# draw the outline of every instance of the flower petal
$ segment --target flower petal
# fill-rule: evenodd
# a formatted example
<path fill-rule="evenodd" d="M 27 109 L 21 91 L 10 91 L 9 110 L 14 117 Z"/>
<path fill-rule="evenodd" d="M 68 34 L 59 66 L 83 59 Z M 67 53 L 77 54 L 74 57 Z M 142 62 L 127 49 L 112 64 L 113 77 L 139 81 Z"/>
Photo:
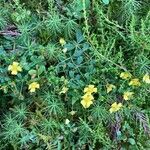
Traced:
<path fill-rule="evenodd" d="M 12 65 L 9 65 L 8 68 L 9 72 L 12 68 Z"/>
<path fill-rule="evenodd" d="M 13 75 L 17 75 L 17 72 L 18 71 L 14 70 L 10 73 Z"/>

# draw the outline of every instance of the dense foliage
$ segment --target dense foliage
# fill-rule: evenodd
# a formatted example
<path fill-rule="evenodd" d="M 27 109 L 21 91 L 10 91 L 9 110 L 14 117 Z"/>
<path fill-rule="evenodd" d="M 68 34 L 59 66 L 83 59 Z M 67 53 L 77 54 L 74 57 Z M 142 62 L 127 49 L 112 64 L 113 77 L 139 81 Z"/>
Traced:
<path fill-rule="evenodd" d="M 150 128 L 149 124 L 150 112 L 150 11 L 149 0 L 45 0 L 0 0 L 0 150 L 46 150 L 113 150 L 146 150 L 150 149 Z"/>

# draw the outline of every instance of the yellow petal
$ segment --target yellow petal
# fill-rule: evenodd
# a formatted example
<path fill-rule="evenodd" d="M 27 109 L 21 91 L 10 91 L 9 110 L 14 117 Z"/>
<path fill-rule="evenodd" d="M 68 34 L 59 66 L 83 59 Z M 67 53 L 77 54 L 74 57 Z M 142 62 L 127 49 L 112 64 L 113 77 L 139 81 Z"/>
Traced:
<path fill-rule="evenodd" d="M 35 87 L 39 89 L 40 87 L 40 86 L 37 82 L 35 86 Z"/>
<path fill-rule="evenodd" d="M 97 88 L 94 88 L 93 91 L 95 93 L 97 93 Z"/>
<path fill-rule="evenodd" d="M 113 108 L 111 108 L 109 109 L 110 113 L 114 112 Z"/>
<path fill-rule="evenodd" d="M 88 88 L 93 89 L 94 89 L 94 85 L 89 85 Z"/>
<path fill-rule="evenodd" d="M 132 77 L 131 73 L 127 72 L 123 72 L 120 74 L 120 78 L 125 79 L 126 79 L 126 80 L 131 78 Z"/>
<path fill-rule="evenodd" d="M 84 87 L 84 92 L 85 94 L 88 90 L 87 86 L 85 89 Z"/>
<path fill-rule="evenodd" d="M 8 70 L 11 71 L 12 76 L 13 75 L 17 75 L 18 71 L 22 71 L 22 68 L 20 67 L 18 62 L 13 62 L 11 66 L 10 64 L 8 67 Z"/>
<path fill-rule="evenodd" d="M 115 102 L 110 106 L 112 107 L 116 107 L 117 105 L 117 103 Z"/>
<path fill-rule="evenodd" d="M 116 88 L 116 86 L 112 84 L 108 84 L 106 85 L 107 93 L 108 93 L 112 91 L 112 90 Z"/>
<path fill-rule="evenodd" d="M 115 101 L 111 106 L 110 110 L 109 108 L 110 113 L 118 111 L 122 106 L 122 103 L 118 103 L 118 105 Z"/>
<path fill-rule="evenodd" d="M 30 91 L 31 87 L 31 83 L 28 88 Z"/>
<path fill-rule="evenodd" d="M 89 86 L 84 88 L 84 93 L 90 93 L 88 94 L 96 93 L 97 92 L 97 88 L 94 87 L 94 85 L 87 85 Z"/>
<path fill-rule="evenodd" d="M 93 101 L 89 100 L 90 101 L 82 100 L 81 103 L 82 104 L 84 108 L 88 108 L 92 103 L 93 105 Z"/>
<path fill-rule="evenodd" d="M 148 73 L 146 73 L 143 78 L 143 82 L 150 84 L 150 77 Z"/>
<path fill-rule="evenodd" d="M 121 108 L 122 107 L 122 103 L 118 103 L 118 107 Z"/>
<path fill-rule="evenodd" d="M 9 72 L 12 68 L 12 65 L 9 65 L 8 68 Z"/>
<path fill-rule="evenodd" d="M 22 69 L 19 65 L 17 68 L 18 71 L 22 71 Z"/>
<path fill-rule="evenodd" d="M 133 78 L 135 79 L 132 79 L 129 83 L 130 86 L 140 86 L 141 84 L 138 78 Z"/>
<path fill-rule="evenodd" d="M 127 95 L 123 95 L 124 100 L 129 100 L 128 96 Z"/>
<path fill-rule="evenodd" d="M 17 75 L 17 70 L 16 72 L 15 70 L 10 73 L 13 75 Z"/>
<path fill-rule="evenodd" d="M 88 101 L 86 104 L 86 108 L 90 107 L 91 104 L 93 104 L 93 101 Z"/>
<path fill-rule="evenodd" d="M 35 88 L 33 88 L 29 90 L 31 91 L 29 92 L 35 92 Z"/>
<path fill-rule="evenodd" d="M 93 100 L 94 99 L 93 95 L 92 95 L 88 93 L 87 93 L 83 96 L 81 97 L 85 100 Z"/>
<path fill-rule="evenodd" d="M 134 92 L 132 92 L 126 91 L 128 92 L 124 92 L 123 96 L 124 100 L 130 100 L 133 96 Z"/>
<path fill-rule="evenodd" d="M 29 85 L 28 90 L 29 88 L 30 92 L 35 92 L 36 88 L 39 89 L 40 87 L 40 86 L 37 82 L 33 82 L 30 84 Z"/>
<path fill-rule="evenodd" d="M 20 64 L 17 62 L 13 62 L 13 64 L 14 66 L 18 66 Z"/>
<path fill-rule="evenodd" d="M 82 100 L 81 103 L 84 108 L 86 108 L 86 101 L 84 100 Z"/>

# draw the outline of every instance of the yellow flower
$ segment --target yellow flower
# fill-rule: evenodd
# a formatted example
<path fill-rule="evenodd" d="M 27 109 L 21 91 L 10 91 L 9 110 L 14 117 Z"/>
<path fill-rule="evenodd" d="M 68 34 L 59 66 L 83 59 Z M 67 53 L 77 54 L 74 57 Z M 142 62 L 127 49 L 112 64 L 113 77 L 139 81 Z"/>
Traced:
<path fill-rule="evenodd" d="M 84 108 L 86 108 L 90 107 L 91 104 L 93 104 L 93 101 L 89 100 L 82 100 L 81 103 L 82 104 Z"/>
<path fill-rule="evenodd" d="M 107 93 L 108 93 L 114 89 L 116 88 L 116 86 L 112 84 L 108 84 L 106 85 Z"/>
<path fill-rule="evenodd" d="M 83 96 L 81 97 L 85 100 L 94 100 L 94 98 L 91 94 L 87 93 Z"/>
<path fill-rule="evenodd" d="M 130 86 L 140 86 L 141 84 L 138 78 L 133 78 L 135 79 L 132 79 L 129 83 Z"/>
<path fill-rule="evenodd" d="M 94 87 L 94 85 L 88 85 L 88 87 L 84 88 L 84 93 L 90 93 L 88 94 L 96 93 L 97 92 L 97 88 Z"/>
<path fill-rule="evenodd" d="M 150 84 L 150 75 L 147 73 L 146 73 L 143 78 L 143 82 Z"/>
<path fill-rule="evenodd" d="M 60 43 L 62 47 L 63 46 L 67 43 L 66 42 L 63 38 L 60 38 L 59 43 Z"/>
<path fill-rule="evenodd" d="M 131 78 L 132 77 L 131 73 L 127 72 L 123 72 L 120 74 L 120 78 L 121 78 L 126 80 Z"/>
<path fill-rule="evenodd" d="M 118 103 L 118 105 L 115 101 L 111 106 L 110 110 L 109 108 L 110 113 L 116 112 L 117 111 L 122 107 L 122 103 Z"/>
<path fill-rule="evenodd" d="M 84 108 L 87 108 L 91 106 L 89 105 L 93 104 L 93 101 L 91 100 L 94 100 L 94 97 L 90 94 L 89 93 L 85 94 L 82 98 L 84 99 L 81 101 L 81 105 L 82 104 Z"/>
<path fill-rule="evenodd" d="M 35 92 L 35 90 L 40 88 L 40 86 L 37 82 L 33 82 L 29 85 L 28 90 L 29 88 L 30 92 Z"/>
<path fill-rule="evenodd" d="M 13 75 L 17 75 L 17 73 L 22 71 L 22 69 L 18 62 L 13 62 L 13 64 L 8 66 L 8 71 L 11 71 L 12 76 Z"/>
<path fill-rule="evenodd" d="M 61 91 L 61 92 L 58 93 L 60 94 L 65 94 L 68 90 L 68 88 L 67 87 L 63 87 Z"/>
<path fill-rule="evenodd" d="M 124 92 L 123 96 L 124 100 L 130 100 L 133 96 L 134 92 L 132 92 L 126 91 L 128 92 Z"/>

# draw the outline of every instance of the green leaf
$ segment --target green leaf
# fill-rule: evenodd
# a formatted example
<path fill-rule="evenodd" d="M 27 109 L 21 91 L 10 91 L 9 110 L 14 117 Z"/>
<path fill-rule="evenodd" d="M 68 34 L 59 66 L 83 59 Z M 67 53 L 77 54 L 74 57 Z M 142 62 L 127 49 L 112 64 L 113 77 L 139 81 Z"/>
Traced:
<path fill-rule="evenodd" d="M 131 145 L 135 145 L 136 143 L 134 139 L 133 138 L 129 138 L 128 141 Z"/>
<path fill-rule="evenodd" d="M 69 43 L 65 45 L 65 48 L 67 48 L 67 50 L 73 50 L 75 47 L 76 46 L 70 43 Z"/>
<path fill-rule="evenodd" d="M 45 65 L 44 67 L 43 65 L 39 67 L 41 68 L 38 69 L 38 75 L 40 75 L 45 71 L 46 71 Z"/>
<path fill-rule="evenodd" d="M 36 70 L 32 70 L 34 69 L 31 70 L 28 72 L 31 76 L 37 73 Z"/>
<path fill-rule="evenodd" d="M 81 56 L 80 55 L 77 59 L 77 64 L 80 65 L 83 61 L 83 57 Z"/>
<path fill-rule="evenodd" d="M 81 43 L 84 39 L 84 37 L 81 31 L 82 30 L 77 30 L 76 35 L 77 43 Z"/>
<path fill-rule="evenodd" d="M 109 0 L 102 0 L 103 3 L 107 5 L 109 4 Z"/>
<path fill-rule="evenodd" d="M 72 71 L 69 71 L 69 76 L 72 78 L 74 78 L 74 73 L 76 72 Z"/>
<path fill-rule="evenodd" d="M 75 7 L 76 11 L 82 11 L 84 9 L 83 6 L 83 1 L 81 0 L 76 0 L 76 6 Z M 85 0 L 85 7 L 88 8 L 89 8 L 90 4 L 90 0 Z"/>
<path fill-rule="evenodd" d="M 73 63 L 68 62 L 68 64 L 67 62 L 68 67 L 73 68 L 75 67 Z"/>
<path fill-rule="evenodd" d="M 82 55 L 83 51 L 82 49 L 79 49 L 75 51 L 73 55 L 74 57 L 78 57 Z"/>

